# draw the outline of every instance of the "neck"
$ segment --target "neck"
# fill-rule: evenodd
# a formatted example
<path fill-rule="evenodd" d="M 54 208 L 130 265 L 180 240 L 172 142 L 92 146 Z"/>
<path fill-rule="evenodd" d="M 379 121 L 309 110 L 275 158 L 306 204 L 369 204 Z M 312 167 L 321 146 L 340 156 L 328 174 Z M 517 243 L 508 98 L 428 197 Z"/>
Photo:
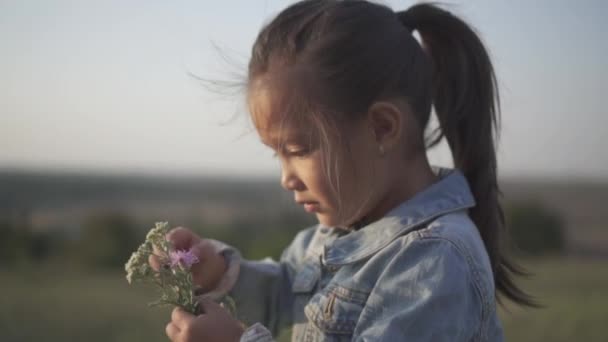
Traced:
<path fill-rule="evenodd" d="M 390 181 L 387 186 L 388 190 L 381 198 L 376 206 L 366 215 L 349 227 L 356 230 L 383 217 L 388 212 L 400 204 L 410 199 L 420 192 L 434 183 L 438 178 L 433 172 L 425 154 L 423 157 L 409 161 L 407 167 L 401 168 L 394 168 L 400 171 L 394 172 L 389 176 Z"/>

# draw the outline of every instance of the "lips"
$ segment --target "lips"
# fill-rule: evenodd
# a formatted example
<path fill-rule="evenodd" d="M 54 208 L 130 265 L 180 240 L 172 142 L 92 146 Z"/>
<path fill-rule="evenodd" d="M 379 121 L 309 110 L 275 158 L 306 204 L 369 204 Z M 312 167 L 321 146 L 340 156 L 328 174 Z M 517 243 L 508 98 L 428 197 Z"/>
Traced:
<path fill-rule="evenodd" d="M 304 209 L 308 212 L 318 212 L 320 208 L 319 203 L 315 202 L 306 202 L 308 203 L 304 203 Z"/>
<path fill-rule="evenodd" d="M 303 205 L 304 209 L 308 212 L 315 212 L 319 211 L 320 207 L 320 206 L 319 202 L 314 201 L 296 200 L 297 203 L 301 205 Z"/>

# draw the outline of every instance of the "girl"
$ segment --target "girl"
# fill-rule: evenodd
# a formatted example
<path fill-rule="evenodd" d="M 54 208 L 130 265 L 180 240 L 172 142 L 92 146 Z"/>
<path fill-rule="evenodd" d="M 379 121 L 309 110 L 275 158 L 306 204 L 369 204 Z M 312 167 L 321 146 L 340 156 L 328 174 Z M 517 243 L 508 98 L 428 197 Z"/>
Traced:
<path fill-rule="evenodd" d="M 292 4 L 262 29 L 253 47 L 247 78 L 247 101 L 251 116 L 262 142 L 275 150 L 282 167 L 281 183 L 308 212 L 316 214 L 319 224 L 300 232 L 279 260 L 244 261 L 235 249 L 214 240 L 202 239 L 187 229 L 175 228 L 167 237 L 179 248 L 195 248 L 202 262 L 192 270 L 204 313 L 196 317 L 176 308 L 165 330 L 172 341 L 270 341 L 284 330 L 291 331 L 293 341 L 499 341 L 504 337 L 496 311 L 497 294 L 518 304 L 531 304 L 529 297 L 514 284 L 513 278 L 520 270 L 505 257 L 503 238 L 504 219 L 500 205 L 494 137 L 498 126 L 497 88 L 492 65 L 480 39 L 462 20 L 432 5 L 422 3 L 400 12 L 367 1 L 309 0 Z M 455 170 L 431 168 L 425 151 L 445 137 L 452 152 Z M 212 301 L 226 294 L 235 300 L 240 323 Z M 428 137 L 424 135 L 433 107 L 441 127 Z M 421 44 L 411 35 L 415 30 L 421 38 Z M 157 268 L 157 259 L 149 261 Z"/>

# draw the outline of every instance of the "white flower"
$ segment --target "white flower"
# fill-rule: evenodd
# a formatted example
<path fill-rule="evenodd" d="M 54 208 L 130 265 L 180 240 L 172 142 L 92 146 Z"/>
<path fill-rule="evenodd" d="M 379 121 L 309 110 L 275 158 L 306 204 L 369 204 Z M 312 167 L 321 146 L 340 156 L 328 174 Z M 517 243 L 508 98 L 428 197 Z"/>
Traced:
<path fill-rule="evenodd" d="M 156 245 L 161 245 L 164 240 L 167 233 L 169 229 L 169 225 L 168 222 L 157 222 L 154 228 L 151 229 L 148 233 L 146 237 L 146 241 L 148 241 Z"/>

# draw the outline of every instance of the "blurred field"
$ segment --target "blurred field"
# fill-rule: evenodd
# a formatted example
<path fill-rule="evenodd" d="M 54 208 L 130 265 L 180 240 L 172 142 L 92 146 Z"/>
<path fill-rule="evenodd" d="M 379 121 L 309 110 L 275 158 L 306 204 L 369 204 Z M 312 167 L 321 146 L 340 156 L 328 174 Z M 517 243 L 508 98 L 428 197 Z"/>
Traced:
<path fill-rule="evenodd" d="M 129 287 L 122 273 L 101 273 L 93 274 L 67 273 L 57 270 L 46 269 L 41 272 L 0 273 L 3 292 L 0 298 L 0 330 L 2 334 L 1 341 L 9 342 L 24 341 L 135 341 L 165 341 L 164 328 L 171 309 L 148 309 L 146 303 L 154 299 L 154 293 L 143 287 Z"/>
<path fill-rule="evenodd" d="M 608 260 L 604 259 L 593 260 L 543 259 L 545 260 L 525 263 L 528 269 L 537 275 L 521 283 L 530 293 L 534 294 L 545 308 L 541 309 L 533 309 L 509 308 L 510 313 L 501 312 L 501 316 L 506 332 L 506 341 L 608 341 L 608 332 L 606 325 L 608 321 Z"/>
<path fill-rule="evenodd" d="M 147 303 L 157 299 L 153 289 L 128 286 L 121 269 L 129 255 L 141 242 L 153 222 L 169 220 L 171 224 L 190 227 L 203 236 L 229 242 L 249 258 L 255 259 L 270 255 L 276 259 L 298 230 L 316 223 L 314 218 L 299 208 L 276 181 L 120 176 L 0 172 L 0 328 L 0 342 L 29 341 L 147 341 L 167 341 L 164 331 L 171 309 L 148 308 Z M 608 341 L 608 226 L 608 212 L 602 207 L 608 194 L 608 184 L 560 182 L 554 183 L 518 180 L 504 183 L 507 217 L 513 239 L 523 254 L 536 255 L 537 259 L 527 259 L 526 266 L 537 276 L 522 283 L 523 287 L 536 296 L 547 308 L 536 310 L 509 306 L 511 312 L 500 311 L 508 341 Z M 545 255 L 564 255 L 551 258 Z"/>
<path fill-rule="evenodd" d="M 122 272 L 84 274 L 48 269 L 41 271 L 16 272 L 0 271 L 0 282 L 3 291 L 0 297 L 0 329 L 3 342 L 30 341 L 148 341 L 166 341 L 163 328 L 169 318 L 170 308 L 147 308 L 146 303 L 154 299 L 154 291 L 141 286 L 128 287 Z M 606 341 L 608 337 L 606 327 L 608 313 L 608 261 L 599 261 L 556 259 L 545 259 L 525 264 L 538 275 L 531 280 L 524 282 L 524 286 L 539 298 L 548 307 L 540 310 L 522 310 L 514 307 L 510 313 L 501 312 L 506 331 L 507 341 Z"/>

